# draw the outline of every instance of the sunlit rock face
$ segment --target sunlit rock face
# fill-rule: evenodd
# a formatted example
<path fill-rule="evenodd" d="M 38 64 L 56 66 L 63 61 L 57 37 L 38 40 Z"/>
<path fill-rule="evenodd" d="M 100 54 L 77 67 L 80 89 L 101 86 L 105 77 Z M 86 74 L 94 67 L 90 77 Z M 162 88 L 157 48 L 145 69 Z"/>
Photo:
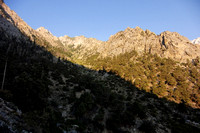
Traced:
<path fill-rule="evenodd" d="M 116 34 L 111 36 L 109 40 L 107 41 L 103 51 L 103 55 L 108 56 L 119 55 L 117 54 L 133 51 L 131 50 L 136 50 L 139 54 L 146 53 L 157 54 L 161 56 L 161 57 L 165 57 L 170 58 L 184 62 L 188 59 L 191 59 L 195 58 L 200 55 L 200 47 L 191 43 L 186 37 L 182 36 L 176 32 L 172 32 L 168 31 L 162 32 L 159 36 L 154 33 L 148 30 L 145 31 L 138 27 L 134 28 L 130 28 L 128 27 L 125 31 L 121 31 Z"/>
<path fill-rule="evenodd" d="M 197 38 L 191 41 L 193 44 L 200 44 L 200 37 L 198 38 Z"/>
<path fill-rule="evenodd" d="M 97 40 L 93 38 L 87 38 L 83 36 L 79 36 L 71 38 L 72 37 L 67 36 L 59 37 L 59 39 L 64 46 L 66 47 L 71 45 L 74 48 L 80 47 L 79 52 L 79 58 L 83 58 L 81 57 L 84 56 L 94 55 L 98 53 L 100 57 L 108 57 L 106 56 L 112 57 L 126 52 L 130 52 L 134 50 L 138 52 L 139 54 L 148 53 L 153 54 L 157 54 L 161 57 L 164 57 L 173 59 L 178 61 L 185 62 L 186 62 L 188 58 L 190 60 L 195 58 L 200 55 L 200 46 L 192 44 L 186 37 L 182 36 L 176 32 L 172 32 L 168 31 L 163 32 L 159 35 L 156 35 L 155 33 L 148 30 L 144 30 L 139 27 L 133 28 L 128 27 L 128 28 L 115 34 L 110 36 L 109 40 L 104 42 L 102 41 Z"/>

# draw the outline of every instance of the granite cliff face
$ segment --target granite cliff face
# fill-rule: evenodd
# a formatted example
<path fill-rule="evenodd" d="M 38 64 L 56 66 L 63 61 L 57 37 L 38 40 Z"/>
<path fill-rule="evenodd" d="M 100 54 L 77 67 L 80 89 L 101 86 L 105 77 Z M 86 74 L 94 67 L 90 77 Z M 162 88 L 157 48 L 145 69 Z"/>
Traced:
<path fill-rule="evenodd" d="M 182 61 L 184 62 L 188 59 L 190 60 L 195 58 L 200 55 L 199 53 L 200 51 L 200 47 L 192 44 L 187 38 L 182 36 L 176 32 L 168 32 L 168 31 L 160 34 L 159 38 L 162 45 L 160 46 L 164 46 L 164 49 L 162 54 L 160 55 L 164 57 L 169 57 L 178 61 Z"/>
<path fill-rule="evenodd" d="M 133 50 L 136 50 L 139 54 L 144 53 L 158 54 L 159 56 L 174 59 L 178 61 L 184 62 L 188 59 L 193 59 L 200 55 L 200 47 L 196 45 L 194 45 L 186 38 L 175 32 L 171 32 L 167 31 L 163 32 L 159 35 L 157 35 L 149 30 L 143 31 L 141 28 L 137 27 L 135 29 L 131 28 L 128 28 L 124 31 L 119 32 L 116 34 L 110 37 L 110 39 L 105 43 L 108 44 L 104 46 L 103 55 L 104 56 L 110 56 L 117 55 L 121 53 L 129 52 Z"/>
<path fill-rule="evenodd" d="M 110 56 L 117 55 L 121 53 L 129 52 L 133 50 L 135 50 L 139 53 L 147 52 L 151 52 L 155 50 L 152 49 L 154 49 L 153 44 L 158 44 L 159 40 L 156 38 L 156 34 L 147 30 L 148 31 L 143 31 L 141 28 L 137 27 L 135 29 L 128 27 L 125 31 L 121 31 L 111 36 L 107 42 L 107 45 L 103 48 L 105 49 L 103 53 L 104 56 Z"/>
<path fill-rule="evenodd" d="M 190 60 L 195 58 L 200 55 L 200 46 L 192 44 L 186 37 L 182 36 L 176 32 L 165 31 L 158 35 L 148 30 L 144 31 L 140 27 L 132 28 L 129 27 L 123 31 L 121 31 L 110 37 L 108 41 L 105 42 L 97 40 L 93 38 L 87 38 L 83 36 L 79 36 L 71 38 L 72 37 L 66 36 L 65 36 L 57 38 L 52 36 L 52 34 L 48 34 L 55 40 L 59 40 L 62 43 L 63 47 L 69 50 L 70 51 L 69 47 L 73 49 L 73 54 L 77 56 L 76 58 L 82 59 L 92 55 L 99 55 L 99 57 L 108 57 L 106 56 L 112 57 L 121 54 L 121 53 L 130 52 L 134 50 L 138 52 L 140 54 L 147 53 L 156 54 L 162 57 L 170 58 L 176 60 L 176 61 L 185 62 L 186 62 L 188 58 Z"/>
<path fill-rule="evenodd" d="M 58 38 L 55 36 L 49 31 L 43 27 L 39 27 L 41 28 L 36 29 L 36 32 L 48 42 L 51 46 L 55 47 L 62 46 L 62 45 Z"/>

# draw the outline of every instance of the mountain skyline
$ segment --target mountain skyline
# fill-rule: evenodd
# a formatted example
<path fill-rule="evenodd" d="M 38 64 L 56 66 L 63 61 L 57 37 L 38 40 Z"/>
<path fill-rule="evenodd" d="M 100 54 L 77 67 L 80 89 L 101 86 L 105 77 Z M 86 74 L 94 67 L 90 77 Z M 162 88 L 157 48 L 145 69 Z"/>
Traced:
<path fill-rule="evenodd" d="M 199 31 L 200 27 L 199 26 L 200 20 L 198 16 L 199 8 L 198 10 L 199 1 L 195 0 L 187 1 L 183 0 L 169 1 L 165 2 L 157 1 L 150 2 L 145 0 L 140 2 L 136 1 L 128 1 L 124 2 L 120 1 L 100 1 L 102 2 L 92 1 L 88 0 L 83 2 L 79 1 L 65 1 L 61 0 L 56 4 L 52 1 L 46 1 L 38 2 L 37 0 L 33 1 L 32 0 L 28 1 L 20 0 L 16 1 L 12 1 L 6 0 L 5 3 L 28 23 L 32 27 L 36 29 L 40 27 L 44 27 L 53 33 L 56 37 L 67 35 L 71 37 L 83 35 L 87 37 L 97 38 L 99 40 L 106 41 L 112 35 L 116 33 L 120 30 L 124 30 L 128 27 L 134 27 L 138 26 L 145 30 L 148 29 L 155 32 L 157 35 L 164 31 L 175 31 L 188 38 L 191 40 L 195 39 L 200 36 Z"/>

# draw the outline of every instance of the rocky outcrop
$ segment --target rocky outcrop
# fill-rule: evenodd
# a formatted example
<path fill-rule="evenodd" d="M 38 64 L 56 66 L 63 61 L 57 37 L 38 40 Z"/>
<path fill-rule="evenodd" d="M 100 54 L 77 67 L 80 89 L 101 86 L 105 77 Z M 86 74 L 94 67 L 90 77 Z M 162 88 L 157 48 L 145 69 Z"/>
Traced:
<path fill-rule="evenodd" d="M 121 53 L 129 52 L 133 50 L 135 50 L 139 53 L 148 52 L 152 52 L 153 44 L 157 44 L 159 43 L 159 39 L 157 38 L 155 33 L 148 31 L 150 30 L 143 31 L 141 28 L 137 27 L 135 29 L 128 27 L 125 31 L 121 31 L 114 35 L 112 35 L 106 43 L 108 44 L 103 48 L 105 49 L 103 52 L 103 56 L 110 56 L 117 55 Z M 155 46 L 154 46 L 155 48 L 157 47 Z"/>
<path fill-rule="evenodd" d="M 182 36 L 176 32 L 172 32 L 166 31 L 158 35 L 148 30 L 145 31 L 138 27 L 134 28 L 130 28 L 128 27 L 125 31 L 121 31 L 114 35 L 110 37 L 106 44 L 102 53 L 103 56 L 112 56 L 117 55 L 121 53 L 129 52 L 133 50 L 136 50 L 139 54 L 144 53 L 158 54 L 162 57 L 171 58 L 179 61 L 184 62 L 188 59 L 193 59 L 200 55 L 200 46 L 195 45 L 190 42 L 186 37 Z"/>
<path fill-rule="evenodd" d="M 22 125 L 22 119 L 21 117 L 22 113 L 14 104 L 7 102 L 0 98 L 0 133 L 1 131 L 11 133 L 19 132 L 18 130 Z"/>
<path fill-rule="evenodd" d="M 198 38 L 197 38 L 191 41 L 193 44 L 200 44 L 200 37 Z"/>
<path fill-rule="evenodd" d="M 160 52 L 162 49 L 161 57 L 168 57 L 176 60 L 185 62 L 188 58 L 190 60 L 196 58 L 198 56 L 200 56 L 200 47 L 193 44 L 189 41 L 186 37 L 182 36 L 176 32 L 171 32 L 167 31 L 162 33 L 157 37 L 159 37 L 161 46 Z"/>
<path fill-rule="evenodd" d="M 87 38 L 84 36 L 77 36 L 72 38 L 66 35 L 65 36 L 59 37 L 59 39 L 62 43 L 64 46 L 69 45 L 74 45 L 74 47 L 78 47 L 80 45 L 84 47 L 91 48 L 95 46 L 96 45 L 104 43 L 102 42 L 104 41 L 100 41 L 94 38 Z"/>
<path fill-rule="evenodd" d="M 51 36 L 53 39 L 49 39 L 48 35 L 46 34 L 42 34 L 46 32 L 40 32 L 33 29 L 23 20 L 12 10 L 4 3 L 3 2 L 0 6 L 0 29 L 6 33 L 9 36 L 13 38 L 17 38 L 19 40 L 30 40 L 37 43 L 37 44 L 41 45 L 50 44 L 53 46 L 59 46 L 59 43 L 56 42 L 56 40 L 52 40 L 57 37 L 53 37 L 52 36 L 54 35 L 50 34 Z M 42 31 L 41 27 L 40 30 L 41 31 Z"/>
<path fill-rule="evenodd" d="M 37 32 L 44 38 L 46 39 L 44 40 L 48 40 L 48 43 L 53 46 L 55 47 L 56 46 L 63 46 L 57 37 L 55 36 L 49 31 L 43 27 L 39 27 L 41 28 L 36 29 L 36 33 Z"/>
<path fill-rule="evenodd" d="M 97 40 L 98 39 L 92 38 L 87 38 L 84 36 L 80 36 L 72 37 L 72 38 L 66 35 L 65 36 L 59 37 L 59 39 L 66 49 L 73 51 L 73 55 L 75 58 L 82 59 L 89 56 L 96 54 L 96 53 L 100 53 L 103 49 L 102 49 L 103 47 L 101 46 L 104 46 L 105 42 Z"/>
<path fill-rule="evenodd" d="M 134 50 L 138 52 L 139 54 L 146 53 L 157 54 L 162 57 L 170 58 L 178 61 L 185 62 L 186 62 L 188 58 L 190 60 L 195 58 L 200 55 L 200 46 L 195 45 L 190 42 L 186 37 L 182 36 L 176 32 L 165 31 L 158 35 L 148 30 L 144 31 L 140 27 L 132 28 L 129 27 L 123 31 L 121 31 L 110 37 L 108 41 L 104 42 L 103 41 L 99 41 L 93 38 L 87 38 L 83 36 L 74 37 L 72 38 L 68 36 L 59 37 L 59 39 L 64 46 L 67 47 L 69 46 L 75 49 L 79 47 L 78 51 L 76 50 L 75 54 L 79 53 L 79 58 L 82 59 L 85 55 L 85 59 L 86 58 L 91 55 L 95 55 L 98 53 L 101 57 L 105 57 L 109 56 L 110 57 L 121 54 L 121 53 L 130 52 Z"/>

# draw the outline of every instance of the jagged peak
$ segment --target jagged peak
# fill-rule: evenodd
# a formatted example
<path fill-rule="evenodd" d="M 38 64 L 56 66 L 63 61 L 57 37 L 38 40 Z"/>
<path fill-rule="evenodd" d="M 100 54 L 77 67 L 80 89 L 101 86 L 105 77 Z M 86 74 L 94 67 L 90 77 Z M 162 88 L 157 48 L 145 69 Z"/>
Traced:
<path fill-rule="evenodd" d="M 138 26 L 134 27 L 136 28 L 127 27 L 124 31 L 133 31 L 131 30 L 143 31 L 143 29 Z"/>
<path fill-rule="evenodd" d="M 67 35 L 65 35 L 63 36 L 58 37 L 61 38 L 72 38 Z"/>
<path fill-rule="evenodd" d="M 89 40 L 87 39 L 92 40 L 94 40 L 101 41 L 96 39 L 97 38 L 87 37 L 83 36 L 85 35 L 82 35 L 73 37 L 75 39 L 82 39 Z"/>
<path fill-rule="evenodd" d="M 53 35 L 51 32 L 44 27 L 39 27 L 39 28 L 35 30 L 42 33 L 45 33 Z"/>
<path fill-rule="evenodd" d="M 75 36 L 75 38 L 87 38 L 83 35 L 79 35 L 81 36 Z"/>
<path fill-rule="evenodd" d="M 145 31 L 146 35 L 153 35 L 157 36 L 155 33 L 147 29 Z"/>
<path fill-rule="evenodd" d="M 165 31 L 160 34 L 161 36 L 164 35 L 179 36 L 180 36 L 184 37 L 177 32 Z"/>
<path fill-rule="evenodd" d="M 151 30 L 146 29 L 145 31 L 141 28 L 138 26 L 137 26 L 134 28 L 127 27 L 125 30 L 125 32 L 131 31 L 132 33 L 133 31 L 140 32 L 145 32 L 147 34 L 152 34 L 157 35 L 155 33 L 150 31 Z"/>
<path fill-rule="evenodd" d="M 136 26 L 135 29 L 139 31 L 143 30 L 142 31 L 144 30 L 138 26 Z"/>
<path fill-rule="evenodd" d="M 35 30 L 37 31 L 49 31 L 47 29 L 43 27 L 39 27 L 39 28 Z"/>
<path fill-rule="evenodd" d="M 190 42 L 190 40 L 186 37 L 181 35 L 177 32 L 165 31 L 163 32 L 158 36 L 160 36 L 170 38 L 173 40 L 175 40 L 175 38 L 181 41 Z"/>
<path fill-rule="evenodd" d="M 197 38 L 191 41 L 193 44 L 200 44 L 200 37 Z"/>
<path fill-rule="evenodd" d="M 129 27 L 128 27 L 124 30 L 126 31 L 130 31 L 135 30 L 133 28 Z"/>
<path fill-rule="evenodd" d="M 173 34 L 176 32 L 167 31 L 163 31 L 165 32 L 161 32 L 160 35 Z"/>

